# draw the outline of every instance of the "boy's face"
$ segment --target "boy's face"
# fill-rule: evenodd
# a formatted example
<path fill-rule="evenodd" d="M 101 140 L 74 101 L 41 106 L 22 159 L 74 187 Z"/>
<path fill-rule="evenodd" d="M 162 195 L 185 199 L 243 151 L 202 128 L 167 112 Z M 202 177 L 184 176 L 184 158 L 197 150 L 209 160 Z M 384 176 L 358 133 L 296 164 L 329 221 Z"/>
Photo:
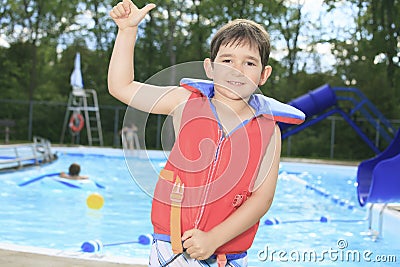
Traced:
<path fill-rule="evenodd" d="M 248 99 L 252 93 L 256 90 L 258 86 L 263 85 L 267 80 L 272 70 L 270 66 L 263 68 L 260 55 L 258 49 L 246 43 L 240 44 L 232 43 L 234 44 L 223 45 L 222 44 L 213 63 L 210 59 L 205 59 L 205 67 L 208 78 L 213 79 L 215 87 L 215 93 L 220 94 L 231 99 Z"/>

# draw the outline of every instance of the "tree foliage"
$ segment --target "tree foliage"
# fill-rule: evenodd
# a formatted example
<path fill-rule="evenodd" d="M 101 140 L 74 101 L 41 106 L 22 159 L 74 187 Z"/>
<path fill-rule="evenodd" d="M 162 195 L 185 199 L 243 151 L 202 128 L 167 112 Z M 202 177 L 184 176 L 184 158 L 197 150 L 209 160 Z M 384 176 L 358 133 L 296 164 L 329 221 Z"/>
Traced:
<path fill-rule="evenodd" d="M 347 0 L 357 12 L 355 23 L 351 38 L 341 41 L 331 40 L 334 47 L 333 52 L 337 58 L 338 62 L 337 71 L 339 76 L 344 80 L 346 85 L 356 86 L 362 89 L 370 98 L 375 100 L 384 113 L 389 117 L 394 118 L 398 115 L 400 111 L 397 104 L 400 99 L 400 92 L 398 89 L 400 82 L 400 6 L 399 0 L 372 1 Z M 331 9 L 340 8 L 340 1 L 334 0 L 325 0 Z"/>
<path fill-rule="evenodd" d="M 390 119 L 398 118 L 400 113 L 399 68 L 400 7 L 398 0 L 376 1 L 346 0 L 325 0 L 323 12 L 316 21 L 309 19 L 304 9 L 305 1 L 273 0 L 239 0 L 235 1 L 219 0 L 155 0 L 156 7 L 140 26 L 135 56 L 135 72 L 138 80 L 145 81 L 161 70 L 180 63 L 191 61 L 200 61 L 209 56 L 210 36 L 227 21 L 237 18 L 249 18 L 265 26 L 271 37 L 273 52 L 270 61 L 273 71 L 268 83 L 261 88 L 262 92 L 283 102 L 287 102 L 326 83 L 336 86 L 350 86 L 357 87 L 370 98 L 383 114 Z M 104 106 L 101 113 L 106 145 L 113 145 L 114 119 L 121 127 L 123 112 L 116 111 L 125 107 L 107 93 L 107 68 L 117 29 L 108 15 L 109 9 L 118 1 L 78 0 L 2 0 L 0 8 L 0 38 L 7 40 L 10 46 L 0 47 L 0 79 L 2 108 L 0 112 L 0 119 L 7 118 L 16 120 L 18 127 L 14 135 L 19 140 L 29 139 L 28 129 L 32 129 L 32 134 L 39 134 L 57 142 L 60 134 L 66 104 L 70 90 L 69 77 L 73 69 L 75 53 L 80 52 L 82 61 L 82 70 L 85 88 L 95 89 L 98 93 L 100 104 Z M 324 121 L 291 138 L 290 155 L 299 156 L 328 157 L 329 153 L 330 123 Z M 335 156 L 342 158 L 364 158 L 372 152 L 348 126 L 344 123 L 337 126 Z M 350 23 L 342 28 L 321 23 L 324 17 L 345 7 L 353 11 L 354 17 L 347 18 Z M 327 69 L 322 69 L 326 59 L 318 50 L 321 45 L 329 45 L 336 63 Z M 156 134 L 157 118 L 150 118 L 149 144 L 155 147 L 157 142 L 150 136 Z M 136 4 L 141 7 L 149 2 L 138 0 Z M 348 147 L 358 145 L 349 154 Z M 285 142 L 284 155 L 289 149 Z"/>

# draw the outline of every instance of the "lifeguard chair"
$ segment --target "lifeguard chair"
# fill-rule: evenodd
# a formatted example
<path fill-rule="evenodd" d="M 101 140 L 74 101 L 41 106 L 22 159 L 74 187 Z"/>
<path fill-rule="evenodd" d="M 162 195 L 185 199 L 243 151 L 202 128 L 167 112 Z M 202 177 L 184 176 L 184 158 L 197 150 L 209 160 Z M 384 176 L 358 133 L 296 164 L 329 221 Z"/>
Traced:
<path fill-rule="evenodd" d="M 74 88 L 70 93 L 66 111 L 64 119 L 62 132 L 60 142 L 62 144 L 64 140 L 66 131 L 69 128 L 73 136 L 79 134 L 86 124 L 86 130 L 88 141 L 89 146 L 97 144 L 103 147 L 103 140 L 101 124 L 100 115 L 98 104 L 97 94 L 94 89 L 80 89 Z"/>
<path fill-rule="evenodd" d="M 70 81 L 72 88 L 69 97 L 60 140 L 60 144 L 64 143 L 65 133 L 69 127 L 72 137 L 80 136 L 79 134 L 86 124 L 86 130 L 89 146 L 96 144 L 103 146 L 103 139 L 97 94 L 94 89 L 83 89 L 83 82 L 80 64 L 80 54 L 77 52 L 75 59 L 75 64 L 74 69 L 71 75 Z"/>

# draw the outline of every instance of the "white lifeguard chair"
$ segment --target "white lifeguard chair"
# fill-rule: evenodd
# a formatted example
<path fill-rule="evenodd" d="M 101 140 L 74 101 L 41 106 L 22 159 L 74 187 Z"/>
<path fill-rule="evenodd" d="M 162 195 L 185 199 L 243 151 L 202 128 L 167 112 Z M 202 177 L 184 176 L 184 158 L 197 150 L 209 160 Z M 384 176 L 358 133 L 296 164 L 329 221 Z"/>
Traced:
<path fill-rule="evenodd" d="M 63 143 L 65 135 L 67 128 L 71 128 L 70 126 L 72 122 L 74 115 L 79 114 L 83 112 L 84 123 L 86 126 L 86 132 L 89 146 L 97 144 L 103 147 L 103 139 L 100 115 L 98 104 L 97 94 L 94 89 L 89 89 L 73 88 L 72 92 L 70 92 L 68 103 L 63 124 L 63 128 L 60 140 L 61 145 Z"/>
<path fill-rule="evenodd" d="M 62 144 L 68 127 L 69 129 L 70 127 L 72 136 L 78 136 L 79 133 L 83 128 L 85 124 L 89 147 L 96 143 L 101 146 L 103 146 L 103 139 L 99 109 L 98 105 L 97 92 L 93 89 L 83 89 L 83 82 L 81 70 L 80 55 L 81 54 L 77 53 L 75 59 L 74 69 L 70 77 L 70 81 L 72 88 L 69 97 L 60 140 L 60 144 Z M 81 111 L 84 115 L 82 116 Z"/>

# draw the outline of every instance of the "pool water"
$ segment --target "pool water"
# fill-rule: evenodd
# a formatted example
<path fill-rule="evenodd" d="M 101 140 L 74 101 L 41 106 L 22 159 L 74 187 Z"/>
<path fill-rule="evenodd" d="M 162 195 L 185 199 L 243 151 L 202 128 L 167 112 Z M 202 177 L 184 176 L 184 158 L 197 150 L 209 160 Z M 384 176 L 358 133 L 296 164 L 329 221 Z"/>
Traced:
<path fill-rule="evenodd" d="M 58 152 L 59 159 L 52 164 L 4 174 L 0 174 L 0 242 L 39 247 L 52 248 L 76 252 L 80 251 L 82 243 L 92 240 L 100 240 L 105 246 L 100 253 L 107 255 L 124 256 L 140 259 L 146 259 L 149 253 L 150 245 L 135 243 L 141 235 L 148 235 L 153 232 L 150 220 L 151 197 L 142 191 L 143 182 L 137 183 L 132 179 L 122 152 L 118 151 L 107 156 L 108 151 L 100 149 L 91 154 Z M 396 266 L 400 261 L 400 240 L 387 236 L 374 242 L 367 234 L 368 224 L 366 219 L 367 213 L 366 208 L 360 208 L 356 199 L 355 181 L 356 167 L 292 163 L 282 162 L 280 176 L 274 201 L 270 211 L 261 219 L 259 230 L 253 245 L 249 252 L 249 266 L 307 266 L 312 265 L 339 266 L 363 266 L 376 260 L 376 256 L 396 256 L 385 260 L 398 263 L 379 263 L 379 266 Z M 84 186 L 80 189 L 72 188 L 47 177 L 23 186 L 18 185 L 38 176 L 61 171 L 67 171 L 69 165 L 77 161 L 81 166 L 81 174 L 90 176 L 99 186 Z M 154 168 L 150 170 L 148 164 L 144 164 L 144 160 L 129 158 L 131 168 L 135 166 L 134 175 L 147 176 L 153 183 L 157 176 L 157 172 L 162 166 L 164 159 L 152 158 Z M 104 206 L 98 210 L 90 209 L 86 203 L 87 197 L 95 192 L 104 197 Z M 356 251 L 361 256 L 359 260 L 350 254 Z M 133 243 L 116 245 L 119 242 L 132 242 Z M 310 255 L 317 258 L 306 259 Z"/>

